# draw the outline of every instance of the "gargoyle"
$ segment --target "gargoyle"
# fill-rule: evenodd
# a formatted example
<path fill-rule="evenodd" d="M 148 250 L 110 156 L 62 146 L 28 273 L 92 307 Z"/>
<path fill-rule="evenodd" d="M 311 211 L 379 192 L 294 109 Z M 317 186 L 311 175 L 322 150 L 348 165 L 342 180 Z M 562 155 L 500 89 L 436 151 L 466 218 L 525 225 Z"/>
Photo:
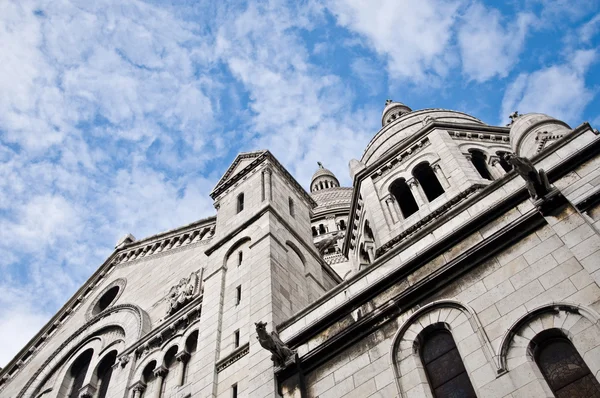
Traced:
<path fill-rule="evenodd" d="M 509 154 L 504 157 L 510 164 L 512 164 L 516 172 L 526 181 L 526 186 L 532 199 L 538 199 L 548 194 L 552 189 L 549 183 L 546 173 L 542 170 L 537 170 L 529 159 L 524 157 L 519 157 L 512 154 Z"/>
<path fill-rule="evenodd" d="M 292 350 L 283 343 L 276 332 L 274 331 L 269 334 L 266 330 L 266 322 L 255 323 L 258 336 L 257 337 L 261 346 L 272 353 L 271 359 L 277 367 L 283 367 L 290 357 L 296 354 L 296 352 Z"/>

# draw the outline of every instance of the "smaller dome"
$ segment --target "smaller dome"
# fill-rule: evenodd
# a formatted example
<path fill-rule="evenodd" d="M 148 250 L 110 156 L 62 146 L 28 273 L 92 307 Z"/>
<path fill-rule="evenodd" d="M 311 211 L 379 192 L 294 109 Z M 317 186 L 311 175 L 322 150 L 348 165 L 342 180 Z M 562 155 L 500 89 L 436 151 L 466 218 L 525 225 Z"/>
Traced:
<path fill-rule="evenodd" d="M 570 126 L 564 122 L 542 113 L 531 113 L 520 115 L 516 112 L 511 115 L 512 121 L 510 125 L 510 141 L 513 152 L 518 156 L 529 157 L 533 156 L 543 149 L 547 141 L 553 141 L 563 136 L 571 130 Z"/>
<path fill-rule="evenodd" d="M 399 102 L 395 102 L 390 99 L 387 99 L 385 107 L 382 113 L 382 127 L 390 123 L 402 115 L 413 111 L 405 104 Z"/>
<path fill-rule="evenodd" d="M 319 167 L 313 175 L 311 181 L 310 189 L 311 193 L 319 190 L 332 188 L 339 187 L 339 182 L 334 174 L 329 170 L 324 167 L 321 162 L 317 162 Z"/>

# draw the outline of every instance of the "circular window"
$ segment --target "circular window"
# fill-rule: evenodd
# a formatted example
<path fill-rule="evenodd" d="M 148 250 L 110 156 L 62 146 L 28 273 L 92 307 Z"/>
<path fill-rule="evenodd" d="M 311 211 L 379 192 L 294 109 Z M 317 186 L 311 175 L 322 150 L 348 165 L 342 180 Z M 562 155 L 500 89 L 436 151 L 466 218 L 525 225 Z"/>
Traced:
<path fill-rule="evenodd" d="M 114 301 L 120 290 L 119 286 L 114 286 L 111 288 L 101 296 L 92 313 L 95 315 L 101 312 L 105 309 L 109 307 L 112 302 Z"/>
<path fill-rule="evenodd" d="M 94 301 L 90 306 L 87 315 L 88 319 L 94 317 L 113 305 L 122 293 L 126 284 L 125 279 L 117 279 L 104 289 L 98 295 Z"/>

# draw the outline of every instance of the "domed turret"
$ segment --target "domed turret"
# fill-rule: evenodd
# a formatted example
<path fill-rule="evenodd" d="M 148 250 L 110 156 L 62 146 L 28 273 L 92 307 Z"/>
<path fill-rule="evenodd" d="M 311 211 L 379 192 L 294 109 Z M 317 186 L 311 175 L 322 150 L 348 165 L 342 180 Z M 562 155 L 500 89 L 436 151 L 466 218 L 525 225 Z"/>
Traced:
<path fill-rule="evenodd" d="M 319 167 L 312 177 L 310 188 L 311 193 L 321 190 L 340 186 L 339 182 L 333 173 L 329 170 L 323 167 L 322 162 L 317 162 Z"/>
<path fill-rule="evenodd" d="M 544 148 L 548 144 L 567 134 L 571 129 L 566 123 L 544 114 L 538 113 L 531 113 L 520 115 L 516 112 L 510 116 L 512 122 L 509 124 L 510 128 L 510 141 L 513 152 L 518 156 L 527 157 L 532 157 Z"/>
<path fill-rule="evenodd" d="M 382 127 L 390 123 L 399 117 L 407 113 L 412 112 L 412 109 L 405 105 L 399 102 L 395 102 L 390 99 L 386 100 L 386 104 L 382 114 Z"/>

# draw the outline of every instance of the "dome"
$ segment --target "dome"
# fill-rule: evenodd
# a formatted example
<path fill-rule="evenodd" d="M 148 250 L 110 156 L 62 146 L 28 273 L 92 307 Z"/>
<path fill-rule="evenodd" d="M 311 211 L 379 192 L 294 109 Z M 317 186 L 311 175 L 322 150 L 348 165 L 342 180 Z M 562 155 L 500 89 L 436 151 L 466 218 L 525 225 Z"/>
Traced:
<path fill-rule="evenodd" d="M 395 102 L 389 99 L 387 99 L 385 107 L 382 113 L 382 127 L 390 123 L 402 115 L 411 112 L 413 110 L 404 104 L 399 102 Z"/>
<path fill-rule="evenodd" d="M 483 125 L 484 123 L 472 116 L 461 112 L 442 109 L 422 109 L 424 110 L 413 111 L 403 114 L 381 128 L 368 144 L 360 161 L 367 167 L 369 166 L 399 143 L 417 132 L 426 126 L 429 122 L 436 121 L 454 123 Z M 387 105 L 392 106 L 393 102 Z M 389 108 L 393 111 L 395 109 Z"/>
<path fill-rule="evenodd" d="M 349 211 L 351 204 L 353 189 L 345 187 L 335 187 L 332 188 L 321 190 L 311 193 L 311 197 L 314 199 L 318 206 L 313 209 L 313 212 L 316 216 L 323 213 L 334 210 L 340 211 L 341 210 Z"/>
<path fill-rule="evenodd" d="M 334 174 L 329 170 L 324 167 L 321 162 L 317 162 L 319 167 L 313 175 L 311 181 L 310 189 L 311 193 L 324 189 L 329 189 L 335 187 L 339 187 L 339 182 Z"/>
<path fill-rule="evenodd" d="M 512 121 L 510 125 L 510 141 L 513 152 L 518 156 L 529 157 L 533 156 L 541 150 L 548 141 L 553 141 L 568 133 L 571 129 L 566 123 L 544 114 L 538 113 L 531 113 L 520 115 L 516 111 L 511 117 Z"/>

